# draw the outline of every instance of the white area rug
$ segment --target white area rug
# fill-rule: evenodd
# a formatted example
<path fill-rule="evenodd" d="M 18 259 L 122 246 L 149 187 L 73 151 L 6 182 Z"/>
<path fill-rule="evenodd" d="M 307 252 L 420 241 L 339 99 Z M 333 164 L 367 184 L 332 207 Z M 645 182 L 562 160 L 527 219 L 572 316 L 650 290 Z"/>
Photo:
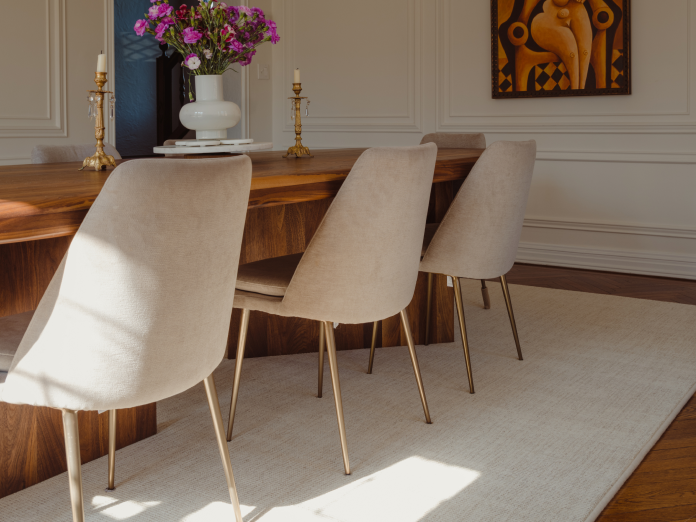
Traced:
<path fill-rule="evenodd" d="M 426 426 L 406 348 L 388 348 L 377 351 L 374 375 L 365 375 L 368 350 L 338 353 L 352 474 L 344 476 L 328 367 L 323 399 L 316 399 L 316 354 L 245 360 L 234 438 L 229 445 L 245 521 L 276 522 L 462 521 L 491 522 L 592 521 L 599 513 L 696 389 L 696 307 L 520 286 L 511 287 L 525 360 L 518 362 L 501 292 L 491 283 L 492 310 L 482 310 L 478 282 L 466 282 L 464 292 L 477 394 L 468 394 L 461 342 L 417 349 L 434 424 Z M 117 490 L 106 494 L 106 458 L 83 465 L 87 521 L 166 521 L 209 522 L 234 520 L 202 385 L 158 404 L 159 435 L 117 452 Z M 62 475 L 0 501 L 0 519 L 15 522 L 71 521 L 67 477 Z M 215 375 L 226 422 L 234 361 L 225 361 Z"/>

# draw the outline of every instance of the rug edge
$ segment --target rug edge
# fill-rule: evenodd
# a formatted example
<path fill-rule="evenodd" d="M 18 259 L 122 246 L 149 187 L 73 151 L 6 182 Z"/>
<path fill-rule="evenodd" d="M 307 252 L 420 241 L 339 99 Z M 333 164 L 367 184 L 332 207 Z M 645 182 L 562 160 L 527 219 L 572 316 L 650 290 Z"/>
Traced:
<path fill-rule="evenodd" d="M 690 390 L 660 426 L 656 430 L 653 436 L 636 455 L 633 461 L 628 465 L 623 473 L 597 504 L 585 520 L 585 522 L 595 522 L 609 504 L 656 444 L 689 401 L 696 393 L 696 382 Z"/>

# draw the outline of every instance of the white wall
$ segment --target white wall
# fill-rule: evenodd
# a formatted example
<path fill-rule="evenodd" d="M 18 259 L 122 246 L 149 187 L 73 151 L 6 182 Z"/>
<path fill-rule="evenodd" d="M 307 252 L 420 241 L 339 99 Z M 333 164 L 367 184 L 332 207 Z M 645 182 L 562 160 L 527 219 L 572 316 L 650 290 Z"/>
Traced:
<path fill-rule="evenodd" d="M 271 91 L 266 84 L 251 92 L 251 137 L 270 135 L 279 151 L 293 144 L 294 133 L 289 108 L 293 68 L 302 68 L 303 94 L 311 98 L 311 117 L 303 120 L 303 142 L 312 149 L 416 144 L 426 132 L 485 132 L 488 141 L 536 139 L 538 143 L 538 159 L 518 261 L 696 279 L 696 104 L 696 0 L 633 0 L 633 96 L 498 100 L 491 99 L 490 0 L 263 0 L 272 3 L 271 17 L 278 23 L 281 42 L 272 49 Z M 261 107 L 272 108 L 272 118 Z"/>
<path fill-rule="evenodd" d="M 103 50 L 109 57 L 109 80 L 106 90 L 114 90 L 113 35 L 113 0 L 23 0 L 19 2 L 2 2 L 3 29 L 0 33 L 0 46 L 12 57 L 4 65 L 0 87 L 0 165 L 30 163 L 30 152 L 35 144 L 74 144 L 95 142 L 93 121 L 87 120 L 87 90 L 97 88 L 94 83 L 97 55 Z M 107 120 L 106 141 L 113 142 L 114 125 Z M 32 27 L 27 34 L 27 23 Z"/>

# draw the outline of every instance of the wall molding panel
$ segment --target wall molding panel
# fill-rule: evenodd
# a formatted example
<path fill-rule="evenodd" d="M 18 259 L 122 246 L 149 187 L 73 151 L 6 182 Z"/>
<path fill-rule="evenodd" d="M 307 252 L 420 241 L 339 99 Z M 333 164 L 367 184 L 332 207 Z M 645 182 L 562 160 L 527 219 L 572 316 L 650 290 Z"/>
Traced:
<path fill-rule="evenodd" d="M 631 163 L 639 163 L 673 165 L 691 165 L 696 164 L 696 153 L 690 152 L 672 152 L 668 153 L 656 152 L 614 151 L 574 151 L 570 150 L 566 151 L 554 150 L 537 150 L 537 161 L 583 162 L 614 163 L 630 164 Z"/>
<path fill-rule="evenodd" d="M 47 71 L 48 85 L 46 85 L 47 112 L 44 117 L 20 116 L 4 116 L 0 113 L 0 138 L 20 138 L 67 137 L 67 116 L 66 112 L 67 100 L 66 80 L 67 76 L 66 41 L 66 23 L 65 0 L 45 0 L 46 18 L 46 41 Z M 22 82 L 21 76 L 11 76 L 3 81 L 11 81 Z"/>
<path fill-rule="evenodd" d="M 415 145 L 424 134 L 435 132 L 485 132 L 489 144 L 499 140 L 537 140 L 537 161 L 518 260 L 532 263 L 696 279 L 696 178 L 696 0 L 632 0 L 633 95 L 629 96 L 573 97 L 546 99 L 493 100 L 491 94 L 490 1 L 436 0 L 387 0 L 373 4 L 381 19 L 391 15 L 377 33 L 372 25 L 357 23 L 372 4 L 359 0 L 333 8 L 320 0 L 272 0 L 274 19 L 278 21 L 282 40 L 273 52 L 273 139 L 278 150 L 287 147 L 294 136 L 294 122 L 290 120 L 288 99 L 294 66 L 303 68 L 304 94 L 312 98 L 312 113 L 302 121 L 304 142 L 310 149 Z M 328 17 L 355 28 L 359 41 L 353 44 L 343 30 L 312 29 Z M 349 103 L 356 85 L 366 103 Z M 366 46 L 363 34 L 374 35 L 374 41 Z M 361 66 L 350 52 L 366 58 Z M 319 92 L 324 108 L 313 102 Z"/>
<path fill-rule="evenodd" d="M 421 65 L 423 57 L 422 35 L 423 31 L 422 12 L 422 0 L 403 0 L 402 4 L 407 14 L 407 26 L 399 29 L 407 35 L 407 44 L 404 52 L 407 65 L 407 73 L 404 83 L 407 90 L 406 103 L 401 114 L 364 113 L 342 110 L 332 114 L 316 104 L 312 106 L 313 112 L 311 117 L 302 119 L 303 133 L 325 132 L 374 133 L 422 133 L 422 104 Z M 297 29 L 297 21 L 306 15 L 299 10 L 296 0 L 284 0 L 281 16 L 284 23 L 284 36 L 285 40 L 281 64 L 281 82 L 289 87 L 285 90 L 290 96 L 294 64 L 298 62 L 296 52 L 299 40 L 304 36 L 311 39 L 312 35 L 305 35 Z M 283 133 L 294 133 L 294 123 L 290 118 L 289 110 L 283 110 Z M 352 92 L 335 92 L 336 99 L 352 96 Z M 307 86 L 301 95 L 309 95 L 311 88 L 316 92 L 317 86 Z M 289 101 L 285 101 L 283 107 L 289 107 Z"/>

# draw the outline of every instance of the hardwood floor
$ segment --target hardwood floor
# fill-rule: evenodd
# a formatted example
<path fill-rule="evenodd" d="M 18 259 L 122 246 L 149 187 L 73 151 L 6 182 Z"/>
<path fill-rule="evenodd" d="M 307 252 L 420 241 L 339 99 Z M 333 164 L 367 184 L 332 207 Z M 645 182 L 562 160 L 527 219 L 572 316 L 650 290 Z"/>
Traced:
<path fill-rule="evenodd" d="M 651 451 L 595 522 L 696 522 L 696 395 L 689 402 Z M 508 283 L 671 302 L 696 305 L 696 281 L 690 281 L 527 265 L 516 265 L 508 276 Z"/>

